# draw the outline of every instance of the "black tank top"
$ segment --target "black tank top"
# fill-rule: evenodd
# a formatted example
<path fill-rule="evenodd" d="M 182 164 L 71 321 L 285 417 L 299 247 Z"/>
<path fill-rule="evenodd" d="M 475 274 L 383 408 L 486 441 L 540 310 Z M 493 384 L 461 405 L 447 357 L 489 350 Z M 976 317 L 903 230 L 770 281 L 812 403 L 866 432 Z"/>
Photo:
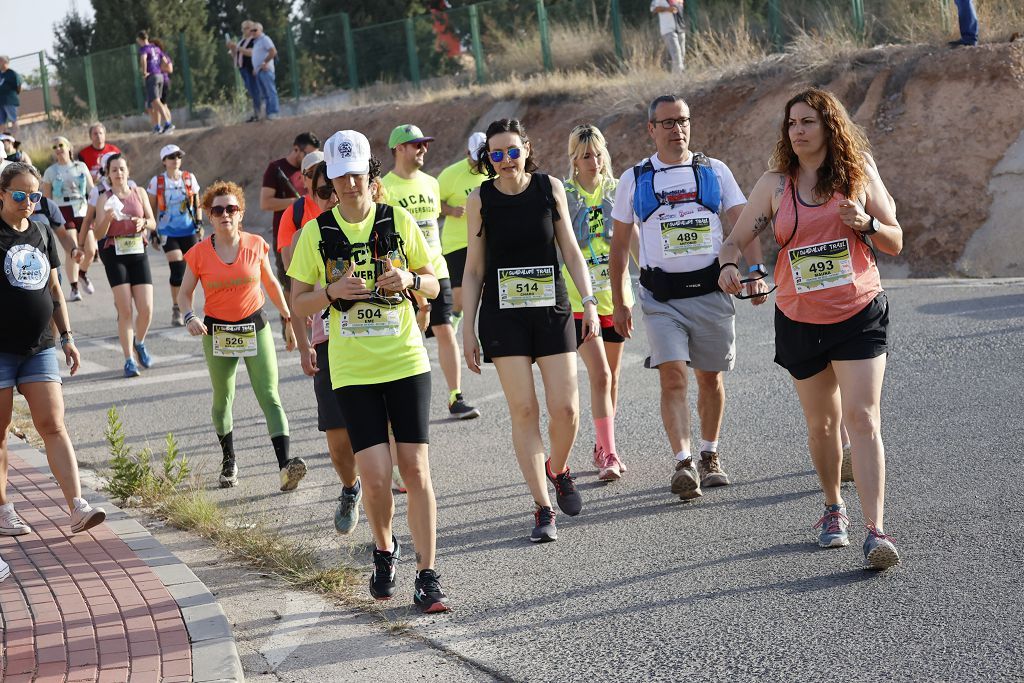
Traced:
<path fill-rule="evenodd" d="M 517 195 L 507 195 L 494 188 L 494 179 L 483 182 L 480 189 L 482 222 L 485 241 L 485 272 L 482 305 L 496 309 L 499 307 L 498 290 L 498 269 L 543 266 L 552 266 L 555 280 L 556 308 L 568 307 L 568 298 L 563 280 L 554 237 L 554 221 L 557 217 L 553 202 L 550 176 L 534 172 L 526 189 Z"/>

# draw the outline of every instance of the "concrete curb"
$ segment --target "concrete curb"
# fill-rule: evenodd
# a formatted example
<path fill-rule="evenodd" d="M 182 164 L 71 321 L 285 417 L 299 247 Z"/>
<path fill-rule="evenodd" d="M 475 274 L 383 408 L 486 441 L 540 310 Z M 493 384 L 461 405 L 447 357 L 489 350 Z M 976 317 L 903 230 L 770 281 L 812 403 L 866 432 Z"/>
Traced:
<path fill-rule="evenodd" d="M 220 683 L 226 681 L 244 682 L 244 675 L 230 624 L 223 610 L 209 590 L 190 569 L 156 539 L 137 521 L 97 491 L 102 481 L 89 470 L 80 470 L 84 495 L 94 505 L 101 505 L 107 513 L 106 525 L 134 551 L 160 578 L 178 605 L 188 633 L 192 651 L 193 681 L 197 683 Z M 26 442 L 16 438 L 8 438 L 8 447 L 12 453 L 52 477 L 45 455 Z"/>

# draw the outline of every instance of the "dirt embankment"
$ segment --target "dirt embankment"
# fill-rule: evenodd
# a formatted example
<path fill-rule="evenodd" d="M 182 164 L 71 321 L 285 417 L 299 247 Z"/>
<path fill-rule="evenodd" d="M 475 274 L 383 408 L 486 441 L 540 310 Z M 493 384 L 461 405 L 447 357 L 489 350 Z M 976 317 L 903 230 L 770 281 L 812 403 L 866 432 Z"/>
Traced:
<path fill-rule="evenodd" d="M 691 148 L 722 159 L 732 168 L 741 187 L 748 192 L 765 168 L 766 161 L 777 138 L 785 101 L 800 87 L 814 83 L 836 92 L 868 134 L 882 176 L 895 199 L 906 236 L 904 254 L 896 260 L 912 275 L 1024 275 L 1024 249 L 1016 238 L 1024 224 L 1024 215 L 1005 208 L 1019 204 L 1024 193 L 1020 164 L 1008 164 L 1015 172 L 1007 178 L 1005 157 L 1024 133 L 1024 42 L 956 50 L 925 46 L 877 48 L 816 70 L 797 72 L 783 61 L 696 90 L 680 82 L 680 92 L 690 103 L 693 121 Z M 205 184 L 216 178 L 232 179 L 246 188 L 250 225 L 269 225 L 269 215 L 256 211 L 262 173 L 268 162 L 285 155 L 295 134 L 308 129 L 325 138 L 337 129 L 354 128 L 364 132 L 388 168 L 386 138 L 393 125 L 412 122 L 437 139 L 429 151 L 427 171 L 434 173 L 463 154 L 465 138 L 497 102 L 488 98 L 467 98 L 416 105 L 382 105 L 266 122 L 178 133 L 173 140 L 187 151 L 186 164 Z M 595 122 L 606 133 L 617 173 L 652 151 L 644 126 L 644 102 L 614 106 L 596 87 L 592 97 L 576 101 L 539 96 L 511 105 L 529 129 L 543 170 L 564 176 L 567 133 L 579 122 Z M 133 174 L 140 182 L 156 171 L 159 146 L 172 140 L 140 135 L 123 145 L 134 163 Z M 1018 222 L 1007 230 L 1006 220 Z"/>

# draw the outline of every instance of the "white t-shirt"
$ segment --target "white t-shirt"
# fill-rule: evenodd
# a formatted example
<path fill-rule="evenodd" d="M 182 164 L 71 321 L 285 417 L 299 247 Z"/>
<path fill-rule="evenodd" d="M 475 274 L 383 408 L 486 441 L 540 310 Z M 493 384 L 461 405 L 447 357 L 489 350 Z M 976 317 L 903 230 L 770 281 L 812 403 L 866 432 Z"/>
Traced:
<path fill-rule="evenodd" d="M 59 206 L 70 206 L 75 217 L 83 217 L 87 211 L 86 199 L 89 171 L 87 166 L 82 161 L 72 161 L 71 164 L 65 165 L 54 163 L 47 168 L 42 179 L 51 185 L 53 201 Z"/>
<path fill-rule="evenodd" d="M 694 202 L 660 206 L 643 224 L 633 211 L 633 201 L 635 182 L 632 166 L 622 174 L 618 184 L 612 217 L 619 222 L 640 224 L 640 267 L 658 267 L 667 272 L 692 272 L 711 265 L 719 253 L 723 240 L 722 224 L 718 214 Z M 696 194 L 696 182 L 694 171 L 687 166 L 658 172 L 654 176 L 654 189 L 656 193 Z M 747 201 L 729 168 L 719 160 L 709 157 L 710 164 L 720 183 L 722 195 L 720 214 Z M 684 255 L 665 246 L 664 239 L 670 233 L 674 221 L 696 226 L 690 230 L 701 238 L 710 228 L 706 243 L 699 240 L 686 246 L 694 253 Z M 654 154 L 651 160 L 656 171 L 668 167 Z M 684 163 L 691 164 L 694 156 L 691 151 Z"/>
<path fill-rule="evenodd" d="M 662 35 L 677 31 L 676 14 L 669 12 L 659 12 L 655 14 L 658 18 L 660 31 Z M 654 13 L 656 8 L 667 8 L 672 6 L 676 3 L 670 3 L 670 0 L 652 0 L 651 5 L 651 12 Z M 680 2 L 678 11 L 682 12 L 683 8 Z"/>
<path fill-rule="evenodd" d="M 184 178 L 184 173 L 176 180 L 171 179 L 166 172 L 162 174 L 165 179 L 164 193 L 165 207 L 164 211 L 157 211 L 158 231 L 162 234 L 178 237 L 192 234 L 196 228 L 188 211 L 188 194 L 185 189 Z M 193 196 L 198 196 L 200 189 L 199 184 L 194 174 L 189 173 L 189 187 Z M 148 194 L 155 197 L 157 193 L 157 176 L 153 176 L 149 182 L 147 188 Z"/>

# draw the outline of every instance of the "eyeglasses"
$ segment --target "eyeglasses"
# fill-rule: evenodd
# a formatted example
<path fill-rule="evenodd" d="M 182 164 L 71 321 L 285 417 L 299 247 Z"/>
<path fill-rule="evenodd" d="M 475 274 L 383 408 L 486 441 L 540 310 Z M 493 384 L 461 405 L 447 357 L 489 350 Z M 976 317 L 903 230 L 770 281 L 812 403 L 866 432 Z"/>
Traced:
<path fill-rule="evenodd" d="M 37 192 L 27 193 L 23 191 L 11 191 L 12 200 L 16 203 L 23 203 L 27 198 L 30 203 L 39 203 L 43 195 L 41 192 Z"/>
<path fill-rule="evenodd" d="M 66 148 L 63 144 L 52 145 L 51 149 L 54 150 L 66 149 Z"/>
<path fill-rule="evenodd" d="M 242 211 L 241 207 L 236 204 L 211 206 L 209 213 L 214 217 L 221 217 L 226 214 L 232 216 Z"/>
<path fill-rule="evenodd" d="M 167 159 L 178 160 L 182 159 L 184 155 L 181 153 L 173 153 L 164 157 L 165 161 Z"/>
<path fill-rule="evenodd" d="M 773 283 L 772 288 L 765 292 L 750 294 L 739 293 L 735 295 L 737 299 L 744 300 L 761 297 L 765 297 L 775 291 L 779 285 Z M 767 276 L 766 272 L 765 274 L 758 274 L 757 276 L 740 280 L 741 285 L 752 283 L 763 279 Z"/>
<path fill-rule="evenodd" d="M 681 117 L 679 118 L 674 118 L 652 121 L 651 123 L 655 125 L 661 125 L 662 128 L 666 130 L 672 130 L 677 126 L 681 128 L 686 128 L 690 122 L 690 117 Z"/>
<path fill-rule="evenodd" d="M 512 147 L 507 150 L 497 150 L 491 151 L 487 154 L 493 163 L 500 163 L 505 158 L 506 152 L 509 160 L 515 160 L 519 159 L 522 153 L 521 149 L 517 147 Z"/>
<path fill-rule="evenodd" d="M 258 32 L 258 29 L 252 28 L 253 29 L 249 29 L 249 33 L 253 33 Z"/>
<path fill-rule="evenodd" d="M 330 199 L 335 193 L 334 187 L 330 184 L 324 184 L 316 187 L 316 196 L 320 199 L 325 201 Z"/>

